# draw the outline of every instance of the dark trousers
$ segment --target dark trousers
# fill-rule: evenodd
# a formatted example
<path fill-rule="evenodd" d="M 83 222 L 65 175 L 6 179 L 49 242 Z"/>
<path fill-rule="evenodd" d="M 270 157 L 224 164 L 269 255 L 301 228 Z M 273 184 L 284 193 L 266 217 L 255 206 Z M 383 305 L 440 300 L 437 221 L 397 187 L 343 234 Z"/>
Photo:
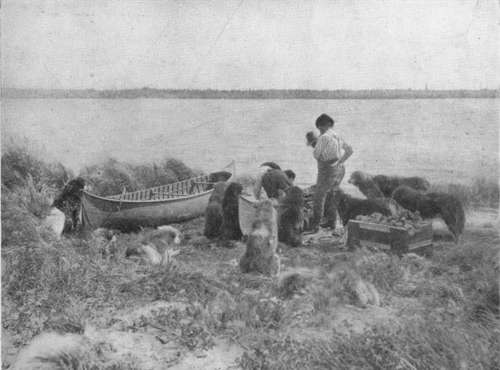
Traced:
<path fill-rule="evenodd" d="M 343 165 L 335 167 L 321 163 L 318 163 L 318 173 L 316 186 L 314 195 L 313 214 L 311 225 L 311 228 L 315 228 L 319 226 L 323 215 L 325 212 L 325 201 L 328 197 L 328 203 L 326 207 L 326 217 L 330 227 L 334 228 L 335 226 L 337 211 L 333 197 L 333 192 L 340 184 L 345 174 L 345 168 Z"/>

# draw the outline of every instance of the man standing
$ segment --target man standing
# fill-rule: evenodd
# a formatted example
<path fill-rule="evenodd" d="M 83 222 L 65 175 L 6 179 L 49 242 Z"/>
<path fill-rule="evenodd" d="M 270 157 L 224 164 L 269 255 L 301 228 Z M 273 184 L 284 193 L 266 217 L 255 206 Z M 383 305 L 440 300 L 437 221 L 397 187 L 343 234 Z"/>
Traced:
<path fill-rule="evenodd" d="M 318 173 L 316 187 L 314 195 L 313 215 L 309 232 L 316 233 L 319 229 L 321 218 L 323 214 L 327 193 L 339 186 L 345 174 L 345 168 L 343 164 L 353 153 L 351 146 L 347 144 L 344 140 L 333 131 L 334 121 L 330 116 L 323 114 L 316 119 L 316 126 L 321 133 L 314 148 L 313 154 L 318 163 Z M 328 205 L 334 207 L 328 211 L 333 212 L 335 219 L 337 211 L 333 201 Z M 335 226 L 335 220 L 329 224 L 334 228 Z"/>

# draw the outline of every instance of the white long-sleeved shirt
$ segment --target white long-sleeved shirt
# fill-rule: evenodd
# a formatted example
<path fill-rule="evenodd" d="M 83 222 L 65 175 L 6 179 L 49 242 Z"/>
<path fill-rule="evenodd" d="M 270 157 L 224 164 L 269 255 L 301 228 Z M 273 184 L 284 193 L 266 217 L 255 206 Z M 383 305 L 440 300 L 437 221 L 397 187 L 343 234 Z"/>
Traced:
<path fill-rule="evenodd" d="M 342 154 L 343 147 L 345 144 L 341 138 L 331 129 L 328 129 L 325 133 L 319 136 L 318 140 L 313 152 L 314 158 L 320 161 L 324 161 L 337 160 L 341 158 Z"/>

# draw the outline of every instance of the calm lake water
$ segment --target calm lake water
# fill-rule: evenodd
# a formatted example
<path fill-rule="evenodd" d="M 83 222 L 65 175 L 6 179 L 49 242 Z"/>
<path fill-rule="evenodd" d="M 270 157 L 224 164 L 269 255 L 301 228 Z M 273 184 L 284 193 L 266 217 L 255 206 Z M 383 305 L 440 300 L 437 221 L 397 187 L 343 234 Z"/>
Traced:
<path fill-rule="evenodd" d="M 354 154 L 347 163 L 347 174 L 357 169 L 375 173 L 427 176 L 432 181 L 468 182 L 476 176 L 498 179 L 500 103 L 499 99 L 375 100 L 173 100 L 151 99 L 122 100 L 62 99 L 4 99 L 2 103 L 2 143 L 13 135 L 25 137 L 43 152 L 47 159 L 57 159 L 77 171 L 82 167 L 109 156 L 129 162 L 154 161 L 167 155 L 183 159 L 188 165 L 207 171 L 219 169 L 234 159 L 240 172 L 252 170 L 265 161 L 275 161 L 285 168 L 292 168 L 297 174 L 297 182 L 313 183 L 316 173 L 316 165 L 309 147 L 305 145 L 304 133 L 314 128 L 314 119 L 324 111 L 336 119 L 336 130 L 354 148 Z"/>

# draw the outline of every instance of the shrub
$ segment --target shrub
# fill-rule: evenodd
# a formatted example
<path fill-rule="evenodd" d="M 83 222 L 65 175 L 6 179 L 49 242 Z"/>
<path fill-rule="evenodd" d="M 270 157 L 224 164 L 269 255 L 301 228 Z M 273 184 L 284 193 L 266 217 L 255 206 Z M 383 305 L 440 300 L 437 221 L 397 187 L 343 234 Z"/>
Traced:
<path fill-rule="evenodd" d="M 37 159 L 29 148 L 27 142 L 18 141 L 18 143 L 9 143 L 2 154 L 1 165 L 2 185 L 11 190 L 15 188 L 24 186 L 29 177 L 37 190 L 42 186 L 54 189 L 61 189 L 64 185 L 74 174 L 60 163 L 48 163 Z"/>
<path fill-rule="evenodd" d="M 175 159 L 168 159 L 159 165 L 155 163 L 134 165 L 128 164 L 111 158 L 102 163 L 89 166 L 83 169 L 80 174 L 87 182 L 94 193 L 104 196 L 122 193 L 124 188 L 127 191 L 134 191 L 175 182 L 194 177 L 197 173 L 188 168 L 182 161 Z"/>
<path fill-rule="evenodd" d="M 387 369 L 434 369 L 438 368 L 453 369 L 467 368 L 490 369 L 498 367 L 498 357 L 496 349 L 499 337 L 479 326 L 465 326 L 450 322 L 442 322 L 431 320 L 411 321 L 401 326 L 393 327 L 375 327 L 364 333 L 347 335 L 334 332 L 329 340 L 317 340 L 311 339 L 300 341 L 289 337 L 281 338 L 270 334 L 266 337 L 259 338 L 258 342 L 253 344 L 251 350 L 245 352 L 240 361 L 240 366 L 244 369 Z"/>
<path fill-rule="evenodd" d="M 430 191 L 437 192 L 443 192 L 454 195 L 462 202 L 464 208 L 469 209 L 476 207 L 486 207 L 499 208 L 500 188 L 498 183 L 495 179 L 477 178 L 468 184 L 453 184 L 449 183 L 445 184 L 441 183 L 436 184 L 432 184 Z"/>

